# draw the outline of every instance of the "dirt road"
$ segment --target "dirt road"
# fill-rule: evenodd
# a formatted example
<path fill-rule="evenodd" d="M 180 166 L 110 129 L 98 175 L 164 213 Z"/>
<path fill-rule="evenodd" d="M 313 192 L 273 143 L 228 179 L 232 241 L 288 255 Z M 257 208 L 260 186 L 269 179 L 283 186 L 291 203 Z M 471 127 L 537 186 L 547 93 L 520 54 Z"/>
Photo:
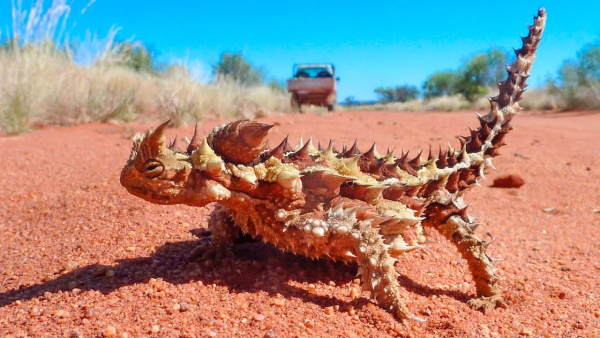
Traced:
<path fill-rule="evenodd" d="M 466 336 L 498 337 L 513 336 L 600 336 L 600 114 L 523 114 L 514 118 L 515 129 L 507 138 L 508 143 L 495 163 L 498 169 L 466 198 L 472 215 L 481 217 L 480 237 L 494 237 L 490 255 L 504 259 L 499 264 L 502 288 L 510 306 L 484 315 L 469 308 L 465 302 L 475 293 L 466 265 L 454 248 L 437 235 L 426 249 L 406 255 L 396 266 L 409 308 L 428 321 L 404 326 L 361 294 L 355 282 L 356 267 L 280 253 L 271 246 L 255 243 L 239 244 L 235 258 L 218 263 L 185 261 L 185 256 L 197 243 L 198 228 L 205 228 L 209 208 L 152 205 L 128 194 L 119 184 L 119 171 L 129 155 L 132 135 L 151 125 L 106 125 L 96 124 L 67 127 L 48 126 L 20 136 L 0 137 L 0 157 L 3 163 L 0 180 L 0 336 L 171 336 L 269 336 Z M 381 153 L 389 146 L 415 151 L 451 141 L 457 146 L 456 135 L 464 135 L 478 123 L 473 113 L 340 112 L 325 116 L 299 115 L 263 118 L 259 121 L 277 124 L 270 134 L 273 146 L 289 133 L 293 143 L 301 136 L 325 143 L 333 137 L 337 144 L 357 142 L 364 151 L 375 141 Z M 526 182 L 518 189 L 490 188 L 494 176 L 518 173 Z M 169 135 L 191 136 L 193 127 L 169 130 Z M 220 121 L 208 121 L 200 127 L 205 133 Z"/>

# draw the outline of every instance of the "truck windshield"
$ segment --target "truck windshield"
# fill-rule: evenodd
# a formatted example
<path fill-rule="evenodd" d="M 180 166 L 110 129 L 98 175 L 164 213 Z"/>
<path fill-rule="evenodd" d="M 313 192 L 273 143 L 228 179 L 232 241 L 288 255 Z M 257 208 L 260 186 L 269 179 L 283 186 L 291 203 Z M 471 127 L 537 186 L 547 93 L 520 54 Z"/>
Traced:
<path fill-rule="evenodd" d="M 301 78 L 312 78 L 331 77 L 333 76 L 329 68 L 323 67 L 301 67 L 303 68 L 298 68 L 295 74 L 294 73 L 294 77 Z"/>

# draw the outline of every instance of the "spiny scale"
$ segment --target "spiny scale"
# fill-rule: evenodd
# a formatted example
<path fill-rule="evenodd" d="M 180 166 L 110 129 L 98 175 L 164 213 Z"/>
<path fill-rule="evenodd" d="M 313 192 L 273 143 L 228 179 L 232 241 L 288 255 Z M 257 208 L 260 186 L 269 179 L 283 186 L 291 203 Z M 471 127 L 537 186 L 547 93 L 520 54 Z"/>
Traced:
<path fill-rule="evenodd" d="M 455 245 L 468 264 L 474 278 L 478 297 L 468 302 L 472 307 L 485 310 L 504 305 L 493 265 L 496 261 L 486 253 L 487 244 L 473 233 L 478 224 L 468 213 L 463 199 L 465 192 L 478 183 L 504 143 L 504 137 L 512 128 L 508 122 L 521 110 L 518 103 L 526 86 L 526 81 L 545 23 L 545 11 L 541 8 L 512 65 L 507 67 L 508 79 L 499 84 L 500 94 L 490 99 L 490 113 L 478 117 L 481 126 L 460 139 L 460 149 L 440 147 L 437 153 L 430 148 L 426 160 L 422 150 L 412 153 L 403 151 L 398 158 L 390 150 L 386 155 L 378 154 L 375 143 L 365 152 L 360 151 L 357 142 L 337 152 L 331 140 L 326 148 L 313 146 L 312 139 L 293 148 L 286 138 L 273 148 L 267 146 L 268 131 L 274 126 L 243 119 L 216 127 L 207 137 L 200 140 L 196 130 L 185 151 L 177 150 L 175 142 L 165 145 L 165 131 L 168 121 L 156 129 L 136 136 L 130 157 L 121 174 L 121 184 L 133 194 L 154 203 L 202 206 L 212 202 L 218 202 L 208 224 L 213 237 L 210 245 L 194 250 L 194 254 L 206 258 L 224 257 L 223 250 L 230 250 L 237 233 L 241 231 L 276 245 L 280 249 L 313 258 L 325 257 L 344 262 L 357 262 L 364 287 L 382 306 L 402 319 L 416 319 L 404 304 L 401 298 L 394 264 L 399 256 L 422 247 L 427 241 L 425 228 L 437 230 Z"/>

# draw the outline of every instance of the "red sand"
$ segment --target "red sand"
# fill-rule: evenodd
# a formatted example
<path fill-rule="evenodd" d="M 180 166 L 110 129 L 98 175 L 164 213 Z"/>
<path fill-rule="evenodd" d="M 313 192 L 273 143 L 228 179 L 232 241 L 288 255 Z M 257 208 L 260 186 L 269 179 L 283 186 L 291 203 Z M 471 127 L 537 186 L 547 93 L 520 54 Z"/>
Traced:
<path fill-rule="evenodd" d="M 466 266 L 454 248 L 436 233 L 427 249 L 407 255 L 397 265 L 408 307 L 427 322 L 401 325 L 394 317 L 371 302 L 354 282 L 356 267 L 280 253 L 271 246 L 252 242 L 236 246 L 236 258 L 219 262 L 186 262 L 185 257 L 199 239 L 189 231 L 205 227 L 209 208 L 153 205 L 128 194 L 119 184 L 119 171 L 129 155 L 132 133 L 144 130 L 149 126 L 92 124 L 72 127 L 49 126 L 24 135 L 0 137 L 0 156 L 4 165 L 0 179 L 0 336 L 187 336 L 394 336 L 479 336 L 483 337 L 528 336 L 600 336 L 600 114 L 524 114 L 514 118 L 515 131 L 506 138 L 509 144 L 495 163 L 498 169 L 466 198 L 472 215 L 481 217 L 480 237 L 496 239 L 489 252 L 500 259 L 501 286 L 510 305 L 485 315 L 470 309 L 465 302 L 475 293 Z M 261 122 L 274 123 L 272 145 L 289 133 L 292 141 L 311 136 L 325 144 L 332 137 L 339 145 L 357 140 L 364 151 L 376 140 L 381 153 L 389 146 L 413 150 L 451 142 L 457 146 L 456 135 L 464 135 L 479 124 L 472 113 L 403 113 L 399 112 L 339 112 L 327 116 L 301 115 L 261 118 Z M 494 176 L 517 173 L 526 180 L 520 189 L 490 188 Z M 169 135 L 191 136 L 192 127 L 170 130 Z M 219 121 L 208 121 L 200 127 L 206 133 Z"/>

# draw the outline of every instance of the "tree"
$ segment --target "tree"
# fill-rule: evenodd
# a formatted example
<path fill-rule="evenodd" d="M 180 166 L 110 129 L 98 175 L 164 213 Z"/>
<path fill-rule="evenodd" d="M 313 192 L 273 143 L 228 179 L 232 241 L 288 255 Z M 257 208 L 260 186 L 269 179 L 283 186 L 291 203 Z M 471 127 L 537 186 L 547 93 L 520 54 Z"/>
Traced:
<path fill-rule="evenodd" d="M 422 86 L 423 90 L 423 95 L 425 99 L 447 95 L 453 95 L 456 78 L 455 80 L 455 73 L 450 71 L 445 71 L 443 72 L 437 72 L 429 76 Z"/>
<path fill-rule="evenodd" d="M 160 71 L 155 61 L 154 53 L 141 44 L 138 43 L 122 42 L 118 44 L 117 51 L 117 63 L 121 65 L 139 72 L 146 73 L 157 73 Z"/>
<path fill-rule="evenodd" d="M 225 52 L 221 54 L 219 62 L 213 66 L 213 72 L 217 80 L 226 79 L 230 79 L 244 86 L 252 86 L 261 84 L 264 77 L 264 73 L 262 69 L 254 67 L 244 59 L 241 53 L 237 52 L 235 53 Z"/>
<path fill-rule="evenodd" d="M 577 58 L 564 61 L 558 72 L 557 81 L 550 80 L 547 87 L 551 93 L 559 96 L 563 100 L 563 109 L 597 109 L 600 105 L 600 42 L 583 47 L 577 54 Z"/>
<path fill-rule="evenodd" d="M 478 54 L 468 61 L 457 71 L 453 88 L 454 93 L 462 94 L 468 101 L 473 102 L 480 96 L 487 93 L 488 87 L 492 86 L 503 79 L 504 75 L 504 68 L 507 61 L 507 57 L 505 53 L 497 49 L 493 49 L 487 52 Z"/>
<path fill-rule="evenodd" d="M 383 103 L 398 102 L 404 102 L 418 98 L 419 92 L 416 86 L 406 85 L 401 86 L 391 87 L 381 87 L 374 89 L 375 93 L 379 96 L 379 102 Z"/>

